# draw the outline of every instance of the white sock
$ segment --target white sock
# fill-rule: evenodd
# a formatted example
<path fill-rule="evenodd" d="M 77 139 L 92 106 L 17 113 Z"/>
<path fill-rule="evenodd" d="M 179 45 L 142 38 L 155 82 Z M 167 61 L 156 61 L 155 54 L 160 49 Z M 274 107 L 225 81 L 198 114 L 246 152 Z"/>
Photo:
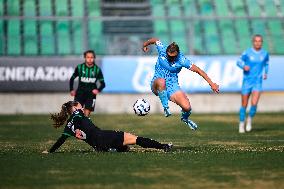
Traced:
<path fill-rule="evenodd" d="M 244 128 L 245 124 L 242 120 L 240 123 L 239 121 L 239 133 L 245 133 L 245 126 Z"/>

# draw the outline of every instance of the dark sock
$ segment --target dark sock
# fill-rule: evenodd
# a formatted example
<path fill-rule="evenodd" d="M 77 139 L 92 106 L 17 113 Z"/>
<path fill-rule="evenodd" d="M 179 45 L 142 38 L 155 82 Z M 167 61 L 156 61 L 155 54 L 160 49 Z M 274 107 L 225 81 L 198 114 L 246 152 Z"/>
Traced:
<path fill-rule="evenodd" d="M 162 149 L 164 148 L 164 144 L 161 144 L 161 143 L 151 139 L 142 137 L 137 137 L 136 144 L 144 148 L 151 148 Z"/>

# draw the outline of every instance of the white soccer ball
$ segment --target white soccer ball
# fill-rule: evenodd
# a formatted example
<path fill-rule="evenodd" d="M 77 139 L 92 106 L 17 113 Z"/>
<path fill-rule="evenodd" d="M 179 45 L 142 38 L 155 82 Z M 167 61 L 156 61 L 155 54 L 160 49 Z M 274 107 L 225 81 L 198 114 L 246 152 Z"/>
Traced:
<path fill-rule="evenodd" d="M 140 116 L 144 116 L 148 114 L 150 110 L 150 106 L 149 102 L 144 99 L 139 99 L 134 103 L 133 108 L 133 109 L 136 115 Z"/>

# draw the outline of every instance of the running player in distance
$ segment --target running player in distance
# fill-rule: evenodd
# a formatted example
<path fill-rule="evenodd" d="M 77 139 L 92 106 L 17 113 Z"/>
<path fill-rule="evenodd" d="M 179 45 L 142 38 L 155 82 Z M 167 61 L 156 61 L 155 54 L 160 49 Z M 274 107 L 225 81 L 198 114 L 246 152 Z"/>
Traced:
<path fill-rule="evenodd" d="M 74 72 L 70 79 L 69 88 L 70 86 L 70 95 L 76 97 L 73 99 L 81 103 L 84 107 L 84 112 L 85 116 L 89 116 L 92 111 L 94 111 L 95 107 L 96 98 L 97 94 L 101 92 L 104 89 L 105 85 L 104 78 L 101 69 L 95 64 L 95 60 L 96 56 L 95 52 L 91 50 L 87 50 L 89 51 L 84 52 L 85 63 L 80 64 L 76 67 Z M 77 90 L 73 89 L 74 80 L 77 76 L 79 78 L 79 82 Z"/>
<path fill-rule="evenodd" d="M 53 146 L 48 150 L 43 151 L 42 153 L 50 153 L 54 152 L 65 142 L 68 137 L 72 136 L 84 141 L 94 148 L 95 150 L 100 151 L 106 152 L 112 150 L 120 152 L 125 152 L 129 150 L 129 146 L 127 145 L 132 145 L 136 144 L 144 148 L 152 148 L 161 149 L 165 151 L 170 151 L 172 147 L 172 143 L 166 144 L 161 144 L 161 143 L 151 139 L 138 136 L 125 132 L 120 131 L 106 130 L 102 130 L 95 125 L 89 118 L 84 115 L 82 107 L 80 103 L 76 101 L 70 101 L 63 104 L 60 113 L 51 114 L 51 118 L 54 122 L 53 127 L 57 128 L 63 125 L 67 121 L 63 132 L 61 136 Z"/>
<path fill-rule="evenodd" d="M 143 51 L 148 53 L 149 49 L 148 46 L 155 43 L 158 53 L 158 58 L 155 67 L 155 71 L 154 76 L 151 82 L 151 89 L 154 94 L 158 96 L 164 109 L 164 115 L 167 117 L 171 115 L 168 104 L 168 99 L 175 103 L 181 107 L 181 120 L 193 130 L 197 130 L 197 124 L 190 120 L 189 117 L 191 113 L 191 106 L 190 102 L 185 93 L 181 89 L 178 83 L 178 74 L 183 67 L 197 73 L 207 81 L 211 88 L 214 93 L 219 93 L 219 86 L 211 80 L 205 72 L 194 64 L 181 53 L 178 45 L 174 42 L 167 46 L 164 46 L 160 40 L 156 38 L 151 38 L 143 43 Z"/>
<path fill-rule="evenodd" d="M 239 133 L 249 132 L 252 128 L 252 120 L 255 115 L 257 110 L 257 106 L 260 96 L 262 89 L 262 83 L 263 79 L 267 79 L 268 70 L 269 54 L 266 50 L 262 49 L 263 39 L 262 35 L 257 34 L 252 37 L 252 43 L 253 47 L 248 49 L 244 51 L 240 58 L 238 59 L 237 64 L 243 71 L 243 79 L 241 93 L 241 107 L 239 113 Z M 251 105 L 247 119 L 246 118 L 246 110 L 250 96 L 251 96 Z M 246 120 L 246 126 L 245 123 L 245 118 Z"/>

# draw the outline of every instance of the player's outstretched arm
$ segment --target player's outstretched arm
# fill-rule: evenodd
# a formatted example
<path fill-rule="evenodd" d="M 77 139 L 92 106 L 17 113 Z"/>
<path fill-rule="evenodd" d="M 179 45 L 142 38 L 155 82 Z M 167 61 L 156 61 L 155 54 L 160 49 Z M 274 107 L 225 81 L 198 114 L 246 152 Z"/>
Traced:
<path fill-rule="evenodd" d="M 193 64 L 190 69 L 192 71 L 197 73 L 201 76 L 207 81 L 211 88 L 213 92 L 218 93 L 219 93 L 219 85 L 215 83 L 212 82 L 212 81 L 206 73 L 201 69 L 197 66 Z"/>
<path fill-rule="evenodd" d="M 58 138 L 57 142 L 49 149 L 51 150 L 46 151 L 48 150 L 46 150 L 41 153 L 47 154 L 48 153 L 52 153 L 56 151 L 66 140 L 68 137 L 68 136 L 62 134 L 60 138 Z"/>
<path fill-rule="evenodd" d="M 160 40 L 156 38 L 151 38 L 149 39 L 143 43 L 143 45 L 142 49 L 144 52 L 148 52 L 149 50 L 148 46 L 152 44 L 155 44 L 156 42 L 156 41 Z"/>

